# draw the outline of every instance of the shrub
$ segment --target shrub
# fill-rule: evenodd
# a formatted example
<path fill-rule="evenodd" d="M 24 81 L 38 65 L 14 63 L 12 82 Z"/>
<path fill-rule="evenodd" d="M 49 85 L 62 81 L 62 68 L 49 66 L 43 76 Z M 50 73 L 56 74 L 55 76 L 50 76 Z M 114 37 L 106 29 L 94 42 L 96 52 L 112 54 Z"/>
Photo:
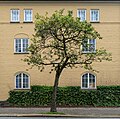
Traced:
<path fill-rule="evenodd" d="M 99 86 L 98 85 L 97 90 L 81 90 L 79 86 L 74 86 L 76 87 L 70 86 L 66 87 L 60 87 L 58 88 L 57 99 L 57 106 L 101 106 L 105 107 L 112 106 L 120 106 L 120 86 Z M 31 90 L 29 91 L 16 91 L 14 90 L 9 92 L 10 96 L 8 100 L 11 106 L 50 106 L 51 99 L 52 93 L 52 89 L 54 89 L 50 86 L 31 86 Z"/>

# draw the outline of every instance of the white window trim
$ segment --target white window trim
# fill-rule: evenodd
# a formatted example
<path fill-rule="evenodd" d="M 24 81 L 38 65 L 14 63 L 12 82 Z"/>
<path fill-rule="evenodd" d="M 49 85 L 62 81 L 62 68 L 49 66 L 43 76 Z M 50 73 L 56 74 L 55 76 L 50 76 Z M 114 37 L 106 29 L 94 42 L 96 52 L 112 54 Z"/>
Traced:
<path fill-rule="evenodd" d="M 85 12 L 85 21 L 86 19 L 86 9 L 77 9 L 77 17 L 80 18 L 79 14 L 79 10 L 84 10 Z M 82 21 L 81 18 L 80 21 Z"/>
<path fill-rule="evenodd" d="M 31 9 L 24 9 L 24 22 L 33 22 L 33 10 Z M 31 21 L 26 21 L 25 18 L 25 10 L 31 10 Z"/>
<path fill-rule="evenodd" d="M 11 17 L 11 21 L 10 22 L 20 22 L 20 10 L 18 9 L 11 9 L 10 11 Z M 12 10 L 18 10 L 18 20 L 16 21 L 13 20 L 12 17 Z"/>
<path fill-rule="evenodd" d="M 82 47 L 83 47 L 81 44 L 81 49 L 82 53 L 96 53 L 96 39 L 94 39 L 95 41 L 95 51 L 82 51 Z M 89 40 L 91 39 L 88 39 L 88 43 L 89 45 Z"/>
<path fill-rule="evenodd" d="M 91 9 L 90 12 L 90 22 L 100 22 L 100 10 L 98 9 Z M 97 21 L 95 20 L 93 21 L 91 17 L 92 16 L 91 11 L 94 11 L 92 10 L 97 10 L 98 12 L 98 20 Z"/>
<path fill-rule="evenodd" d="M 22 39 L 28 39 L 28 47 L 29 45 L 29 38 L 15 38 L 14 41 L 14 53 L 17 54 L 28 54 L 30 52 L 26 51 L 28 52 L 23 52 L 23 40 Z M 21 39 L 21 48 L 21 52 L 16 52 L 16 39 Z"/>
<path fill-rule="evenodd" d="M 17 73 L 15 76 L 15 89 L 30 89 L 30 76 L 27 74 L 23 72 L 19 72 L 21 73 Z M 16 88 L 16 77 L 18 74 L 22 74 L 22 77 L 21 88 Z M 26 74 L 28 77 L 28 88 L 23 88 L 23 74 Z"/>
<path fill-rule="evenodd" d="M 81 77 L 81 89 L 96 89 L 97 88 L 96 85 L 96 75 L 95 75 L 91 73 L 87 73 L 88 75 L 88 81 L 87 88 L 83 87 L 82 86 L 82 77 L 85 73 L 86 74 L 85 72 Z M 89 74 L 91 74 L 95 76 L 95 87 L 94 88 L 90 88 L 89 85 Z"/>

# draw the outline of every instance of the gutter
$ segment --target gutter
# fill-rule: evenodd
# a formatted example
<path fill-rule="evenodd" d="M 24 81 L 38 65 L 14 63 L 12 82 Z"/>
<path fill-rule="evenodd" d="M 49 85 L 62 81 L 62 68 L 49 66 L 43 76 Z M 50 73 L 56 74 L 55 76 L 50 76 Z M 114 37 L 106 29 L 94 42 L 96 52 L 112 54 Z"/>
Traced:
<path fill-rule="evenodd" d="M 120 119 L 120 115 L 70 115 L 66 114 L 68 115 L 54 114 L 0 114 L 0 117 L 58 117 L 71 118 L 112 118 L 110 119 L 116 118 Z"/>

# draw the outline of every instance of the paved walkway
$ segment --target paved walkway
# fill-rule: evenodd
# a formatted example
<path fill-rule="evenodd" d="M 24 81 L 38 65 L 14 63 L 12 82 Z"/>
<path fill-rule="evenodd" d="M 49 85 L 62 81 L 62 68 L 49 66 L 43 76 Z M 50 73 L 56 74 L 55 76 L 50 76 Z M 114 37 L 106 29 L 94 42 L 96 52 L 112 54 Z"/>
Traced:
<path fill-rule="evenodd" d="M 118 108 L 57 108 L 58 112 L 62 112 L 66 114 L 67 115 L 75 116 L 78 117 L 76 116 L 91 117 L 118 117 L 120 119 L 120 107 Z M 3 108 L 0 107 L 0 116 L 4 116 L 6 115 L 11 116 L 9 115 L 13 116 L 20 115 L 18 116 L 22 115 L 26 115 L 27 114 L 28 116 L 32 116 L 30 115 L 34 116 L 37 115 L 38 117 L 41 113 L 45 112 L 49 112 L 50 108 L 5 108 L 7 107 Z"/>

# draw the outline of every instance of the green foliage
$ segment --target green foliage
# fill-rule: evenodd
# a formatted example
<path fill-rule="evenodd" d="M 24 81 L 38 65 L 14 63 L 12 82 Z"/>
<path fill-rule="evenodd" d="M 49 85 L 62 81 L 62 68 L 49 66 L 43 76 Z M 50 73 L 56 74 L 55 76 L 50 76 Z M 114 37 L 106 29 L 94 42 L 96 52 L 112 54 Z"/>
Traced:
<path fill-rule="evenodd" d="M 57 97 L 57 105 L 60 106 L 96 106 L 94 107 L 101 106 L 105 107 L 114 106 L 120 106 L 120 86 L 99 86 L 98 85 L 97 90 L 80 90 L 82 89 L 78 86 L 74 86 L 76 87 L 68 86 L 70 87 L 60 87 L 58 88 Z M 13 106 L 46 106 L 50 106 L 52 93 L 52 87 L 48 86 L 32 86 L 30 91 L 10 91 L 10 96 L 8 100 L 12 107 Z"/>
<path fill-rule="evenodd" d="M 112 59 L 111 54 L 107 52 L 104 48 L 100 49 L 96 49 L 96 51 L 88 53 L 83 53 L 81 46 L 87 48 L 92 49 L 94 50 L 92 46 L 85 41 L 90 40 L 97 39 L 95 40 L 102 39 L 100 35 L 91 24 L 86 21 L 81 22 L 79 18 L 77 17 L 73 17 L 73 12 L 68 10 L 67 14 L 64 14 L 64 10 L 58 10 L 60 11 L 55 11 L 52 15 L 48 17 L 48 13 L 44 16 L 39 15 L 39 14 L 36 15 L 35 26 L 35 34 L 34 34 L 32 39 L 31 40 L 31 44 L 27 50 L 31 53 L 23 60 L 29 65 L 38 67 L 38 69 L 42 72 L 48 65 L 52 67 L 50 73 L 55 70 L 55 76 L 54 87 L 51 106 L 51 110 L 52 112 L 56 112 L 56 95 L 57 89 L 59 82 L 59 78 L 65 68 L 71 68 L 75 67 L 76 68 L 78 67 L 93 71 L 95 71 L 92 66 L 93 62 L 100 62 L 104 60 L 111 61 Z M 61 106 L 64 102 L 65 104 L 68 102 L 64 101 L 59 103 L 57 104 Z M 46 100 L 47 105 L 49 104 L 48 100 Z M 69 104 L 72 105 L 72 103 Z"/>
<path fill-rule="evenodd" d="M 107 53 L 107 52 L 104 48 L 98 49 L 95 52 L 91 53 L 84 54 L 81 49 L 81 46 L 88 47 L 88 45 L 86 41 L 89 39 L 97 39 L 95 40 L 102 39 L 100 35 L 91 24 L 86 21 L 81 22 L 79 18 L 77 17 L 73 17 L 73 12 L 68 10 L 67 14 L 64 14 L 64 10 L 58 10 L 60 11 L 55 11 L 52 15 L 48 17 L 48 13 L 47 12 L 45 16 L 42 16 L 38 14 L 36 15 L 35 26 L 35 34 L 34 34 L 32 39 L 31 40 L 31 44 L 28 49 L 30 53 L 30 55 L 26 58 L 23 60 L 26 62 L 30 65 L 33 66 L 37 66 L 40 71 L 44 71 L 43 70 L 47 64 L 51 66 L 51 71 L 56 71 L 59 66 L 59 70 L 63 70 L 65 68 L 71 68 L 76 67 L 76 65 L 89 70 L 93 70 L 92 65 L 90 65 L 94 62 L 100 62 L 104 60 L 111 61 L 112 58 L 110 53 Z"/>

